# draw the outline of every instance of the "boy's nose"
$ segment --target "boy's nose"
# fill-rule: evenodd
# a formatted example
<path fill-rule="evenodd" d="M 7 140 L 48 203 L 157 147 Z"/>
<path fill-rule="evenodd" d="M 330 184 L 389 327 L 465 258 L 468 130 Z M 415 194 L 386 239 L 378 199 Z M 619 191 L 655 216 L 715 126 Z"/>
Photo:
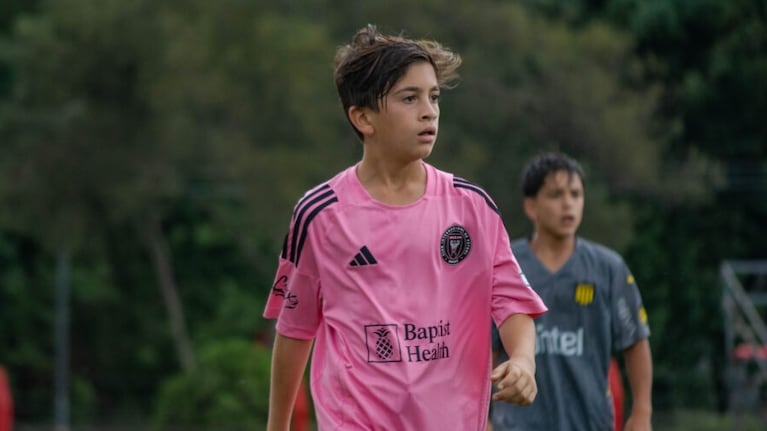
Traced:
<path fill-rule="evenodd" d="M 427 119 L 433 119 L 437 117 L 439 112 L 437 108 L 434 106 L 430 104 L 425 104 L 427 105 L 424 109 L 422 116 L 422 118 Z"/>

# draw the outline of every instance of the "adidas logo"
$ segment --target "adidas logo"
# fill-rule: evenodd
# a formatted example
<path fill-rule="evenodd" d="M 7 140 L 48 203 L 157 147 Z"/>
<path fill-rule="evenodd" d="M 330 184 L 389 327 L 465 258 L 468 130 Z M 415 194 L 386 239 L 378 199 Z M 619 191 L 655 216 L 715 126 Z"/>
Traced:
<path fill-rule="evenodd" d="M 355 258 L 349 262 L 350 266 L 358 266 L 373 265 L 377 264 L 377 261 L 367 247 L 368 246 L 363 246 L 360 250 L 354 257 Z"/>

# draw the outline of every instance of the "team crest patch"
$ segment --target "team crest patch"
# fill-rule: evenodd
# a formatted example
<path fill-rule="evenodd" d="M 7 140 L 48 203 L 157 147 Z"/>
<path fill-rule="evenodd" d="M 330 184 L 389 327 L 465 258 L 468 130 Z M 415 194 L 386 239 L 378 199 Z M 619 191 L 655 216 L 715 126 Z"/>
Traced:
<path fill-rule="evenodd" d="M 580 283 L 576 285 L 575 294 L 575 301 L 580 304 L 585 306 L 589 304 L 593 301 L 594 297 L 594 284 Z"/>
<path fill-rule="evenodd" d="M 469 253 L 471 249 L 471 239 L 467 231 L 462 226 L 454 225 L 447 229 L 443 234 L 441 238 L 440 249 L 441 256 L 444 261 L 452 265 L 456 264 L 463 260 Z"/>

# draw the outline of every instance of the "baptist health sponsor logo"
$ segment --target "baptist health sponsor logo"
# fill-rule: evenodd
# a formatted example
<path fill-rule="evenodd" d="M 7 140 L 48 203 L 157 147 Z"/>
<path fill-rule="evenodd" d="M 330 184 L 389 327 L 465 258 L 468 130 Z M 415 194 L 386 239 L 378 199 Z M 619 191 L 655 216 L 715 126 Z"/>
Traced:
<path fill-rule="evenodd" d="M 421 326 L 411 323 L 404 323 L 400 329 L 399 324 L 378 324 L 365 326 L 367 353 L 367 359 L 369 363 L 391 362 L 426 362 L 449 358 L 450 352 L 447 338 L 450 334 L 450 322 L 445 322 L 441 320 L 435 325 Z"/>
<path fill-rule="evenodd" d="M 569 331 L 561 330 L 556 326 L 549 329 L 545 328 L 544 325 L 537 325 L 536 328 L 537 335 L 536 340 L 536 355 L 540 354 L 557 355 L 570 357 L 583 355 L 584 343 L 584 331 L 582 327 L 574 331 Z"/>

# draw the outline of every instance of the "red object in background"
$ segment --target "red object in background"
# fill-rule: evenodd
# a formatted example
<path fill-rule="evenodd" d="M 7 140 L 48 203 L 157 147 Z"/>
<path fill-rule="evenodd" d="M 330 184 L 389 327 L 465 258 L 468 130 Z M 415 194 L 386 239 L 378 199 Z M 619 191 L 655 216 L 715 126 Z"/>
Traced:
<path fill-rule="evenodd" d="M 308 391 L 307 390 L 304 379 L 302 379 L 297 396 L 292 417 L 292 431 L 309 431 L 309 427 L 310 411 Z"/>
<path fill-rule="evenodd" d="M 310 408 L 310 398 L 304 378 L 301 378 L 300 384 L 293 411 L 291 422 L 291 431 L 309 431 L 310 427 L 310 417 L 311 413 Z M 267 347 L 271 345 L 270 339 L 270 335 L 267 331 L 262 333 L 257 334 L 255 339 L 256 343 Z M 7 431 L 1 427 L 0 427 L 0 431 Z"/>
<path fill-rule="evenodd" d="M 758 360 L 762 360 L 767 359 L 767 346 L 755 346 L 746 343 L 742 343 L 735 347 L 733 354 L 734 359 L 741 361 Z"/>
<path fill-rule="evenodd" d="M 5 369 L 0 365 L 0 431 L 11 431 L 13 427 L 13 404 L 10 387 Z"/>
<path fill-rule="evenodd" d="M 608 375 L 609 387 L 613 398 L 614 414 L 614 431 L 622 431 L 623 425 L 624 390 L 620 369 L 616 360 L 612 358 Z"/>

